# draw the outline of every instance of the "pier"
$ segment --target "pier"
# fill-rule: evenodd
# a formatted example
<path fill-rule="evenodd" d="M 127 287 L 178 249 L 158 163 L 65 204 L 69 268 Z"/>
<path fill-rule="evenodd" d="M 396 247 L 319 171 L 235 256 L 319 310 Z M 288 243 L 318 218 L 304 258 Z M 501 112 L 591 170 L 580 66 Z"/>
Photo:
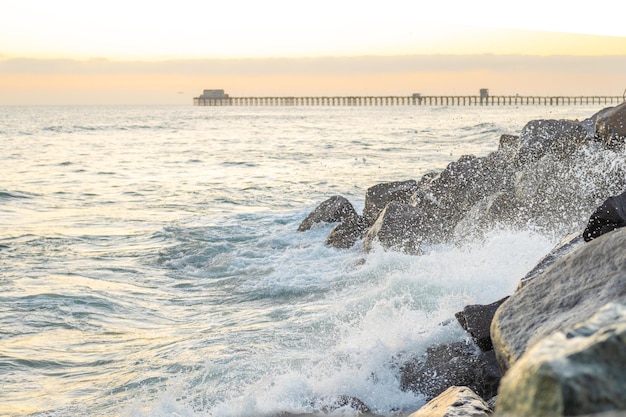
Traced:
<path fill-rule="evenodd" d="M 193 98 L 193 105 L 198 106 L 468 106 L 541 105 L 550 106 L 573 105 L 610 105 L 623 103 L 624 98 L 620 96 L 486 96 L 424 96 L 420 95 L 404 96 L 320 96 L 298 97 L 231 97 L 224 94 L 220 96 L 208 97 L 204 95 Z"/>

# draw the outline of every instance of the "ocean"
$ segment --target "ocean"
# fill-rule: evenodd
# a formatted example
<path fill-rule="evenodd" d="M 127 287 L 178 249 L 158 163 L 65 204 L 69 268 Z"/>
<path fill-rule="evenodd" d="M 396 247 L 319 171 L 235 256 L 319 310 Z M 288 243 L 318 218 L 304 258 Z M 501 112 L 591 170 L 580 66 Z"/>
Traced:
<path fill-rule="evenodd" d="M 345 251 L 326 246 L 323 241 L 334 225 L 321 224 L 306 232 L 295 232 L 300 222 L 321 202 L 336 193 L 349 199 L 361 213 L 367 188 L 382 182 L 416 179 L 469 153 L 481 157 L 497 149 L 501 134 L 518 134 L 527 121 L 538 119 L 586 119 L 601 109 L 596 106 L 383 107 L 14 106 L 0 109 L 0 416 L 183 416 L 242 417 L 322 413 L 341 395 L 360 398 L 375 415 L 394 416 L 410 414 L 425 402 L 422 394 L 401 391 L 398 364 L 434 344 L 468 337 L 451 318 L 467 304 L 490 303 L 512 292 L 523 275 L 564 236 L 533 231 L 492 230 L 483 239 L 462 245 L 439 245 L 416 257 L 378 249 L 366 254 L 359 245 Z M 357 411 L 343 406 L 334 415 L 356 416 Z"/>

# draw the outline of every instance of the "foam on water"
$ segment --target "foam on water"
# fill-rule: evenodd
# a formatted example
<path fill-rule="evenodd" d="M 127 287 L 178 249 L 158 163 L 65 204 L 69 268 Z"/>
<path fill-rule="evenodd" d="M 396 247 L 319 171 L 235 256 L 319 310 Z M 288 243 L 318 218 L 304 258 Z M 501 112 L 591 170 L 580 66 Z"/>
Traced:
<path fill-rule="evenodd" d="M 449 319 L 467 304 L 493 302 L 512 292 L 518 280 L 555 242 L 530 232 L 493 231 L 479 244 L 435 247 L 422 256 L 409 256 L 380 249 L 365 255 L 357 249 L 344 251 L 328 248 L 322 244 L 324 235 L 330 228 L 317 226 L 310 234 L 287 232 L 296 228 L 290 223 L 278 245 L 262 245 L 254 255 L 249 248 L 237 249 L 230 262 L 244 255 L 269 268 L 254 268 L 250 279 L 244 280 L 235 290 L 239 295 L 241 309 L 255 308 L 255 315 L 236 313 L 240 327 L 259 325 L 259 317 L 264 316 L 263 325 L 251 331 L 254 335 L 231 336 L 241 347 L 243 354 L 231 356 L 227 374 L 208 358 L 197 377 L 185 376 L 177 380 L 153 402 L 124 410 L 124 415 L 165 415 L 174 412 L 184 415 L 209 415 L 217 417 L 275 415 L 284 412 L 299 414 L 318 413 L 330 406 L 341 396 L 358 397 L 376 414 L 406 413 L 417 408 L 424 400 L 419 393 L 405 392 L 400 389 L 400 365 L 411 357 L 422 354 L 431 345 L 467 338 L 456 321 Z M 353 415 L 357 411 L 345 406 L 337 412 Z M 277 236 L 269 236 L 268 241 L 280 241 Z"/>

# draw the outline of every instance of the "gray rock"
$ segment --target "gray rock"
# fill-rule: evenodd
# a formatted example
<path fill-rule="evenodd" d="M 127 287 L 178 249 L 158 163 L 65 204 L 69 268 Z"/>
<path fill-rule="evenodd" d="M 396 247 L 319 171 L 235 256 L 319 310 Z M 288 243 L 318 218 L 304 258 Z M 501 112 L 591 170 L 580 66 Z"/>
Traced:
<path fill-rule="evenodd" d="M 561 242 L 560 242 L 531 269 L 520 281 L 517 288 L 518 290 L 527 284 L 539 275 L 543 273 L 548 267 L 561 258 L 577 249 L 583 245 L 584 241 L 580 233 L 573 233 L 565 237 Z"/>
<path fill-rule="evenodd" d="M 359 414 L 368 414 L 370 411 L 366 404 L 359 399 L 355 397 L 344 395 L 339 395 L 332 397 L 321 397 L 318 401 L 321 405 L 319 408 L 326 414 L 331 414 L 348 407 Z M 318 404 L 312 404 L 313 408 L 318 408 Z"/>
<path fill-rule="evenodd" d="M 497 192 L 484 198 L 475 204 L 455 226 L 453 234 L 454 241 L 459 242 L 469 241 L 484 237 L 484 233 L 499 226 L 517 226 L 517 212 L 519 208 L 518 202 L 513 194 L 505 192 Z"/>
<path fill-rule="evenodd" d="M 334 247 L 346 249 L 352 247 L 359 239 L 363 238 L 367 230 L 364 220 L 361 216 L 355 216 L 345 220 L 334 228 L 327 237 L 325 243 Z"/>
<path fill-rule="evenodd" d="M 518 165 L 520 166 L 537 160 L 547 153 L 550 153 L 560 157 L 566 156 L 570 154 L 586 141 L 587 137 L 587 133 L 584 127 L 578 121 L 564 120 L 534 120 L 527 123 L 522 130 L 520 136 L 521 145 L 518 154 Z"/>
<path fill-rule="evenodd" d="M 496 405 L 498 414 L 513 417 L 540 416 L 547 417 L 575 416 L 602 412 L 626 410 L 626 298 L 619 302 L 609 303 L 588 320 L 569 329 L 555 333 L 543 339 L 531 348 L 515 363 L 502 380 Z"/>
<path fill-rule="evenodd" d="M 409 417 L 485 417 L 491 415 L 491 410 L 488 404 L 484 401 L 469 388 L 461 386 L 452 386 L 437 397 L 430 401 L 416 412 L 412 413 Z"/>
<path fill-rule="evenodd" d="M 516 135 L 504 134 L 500 137 L 498 150 L 508 152 L 517 152 L 521 145 L 520 137 Z"/>
<path fill-rule="evenodd" d="M 508 297 L 502 299 L 488 305 L 468 305 L 461 311 L 454 315 L 461 325 L 471 336 L 480 349 L 485 352 L 493 349 L 490 332 L 491 323 L 494 315 L 497 309 Z"/>
<path fill-rule="evenodd" d="M 381 183 L 371 187 L 366 191 L 365 204 L 363 212 L 363 216 L 367 225 L 370 226 L 376 221 L 380 214 L 390 202 L 398 202 L 408 204 L 412 198 L 417 189 L 417 182 L 414 180 L 406 180 L 408 181 Z"/>
<path fill-rule="evenodd" d="M 339 222 L 358 216 L 352 204 L 345 198 L 341 196 L 333 196 L 323 202 L 301 222 L 297 230 L 300 232 L 309 230 L 315 223 L 324 222 L 330 223 Z"/>
<path fill-rule="evenodd" d="M 568 234 L 584 228 L 591 214 L 608 196 L 621 193 L 626 187 L 626 160 L 612 151 L 600 149 L 596 145 L 590 144 L 581 147 L 576 154 L 565 158 L 549 153 L 534 161 L 523 166 L 515 172 L 514 193 L 519 206 L 517 214 L 519 224 L 525 224 L 545 233 Z"/>
<path fill-rule="evenodd" d="M 626 140 L 626 102 L 611 108 L 605 109 L 595 117 L 595 128 L 596 138 L 609 147 L 615 147 L 621 145 L 623 145 Z"/>
<path fill-rule="evenodd" d="M 422 244 L 429 241 L 430 231 L 429 224 L 420 209 L 401 203 L 395 202 L 391 202 L 384 209 L 374 224 L 368 231 L 364 239 L 364 249 L 369 252 L 373 247 L 375 241 L 378 241 L 385 250 L 393 250 L 403 252 L 409 254 L 418 254 L 422 252 Z"/>
<path fill-rule="evenodd" d="M 589 241 L 618 228 L 626 227 L 626 191 L 619 195 L 610 197 L 600 206 L 592 214 L 583 233 L 584 240 Z"/>
<path fill-rule="evenodd" d="M 474 344 L 466 342 L 457 342 L 435 346 L 428 348 L 424 357 L 414 358 L 404 363 L 401 369 L 401 388 L 405 391 L 412 391 L 422 395 L 427 399 L 432 399 L 453 385 L 461 385 L 469 387 L 484 399 L 488 399 L 497 394 L 497 390 L 502 374 L 498 366 L 493 352 L 480 352 Z"/>
<path fill-rule="evenodd" d="M 605 303 L 626 298 L 626 229 L 623 228 L 607 234 L 584 245 L 549 265 L 546 269 L 502 304 L 495 314 L 491 328 L 491 337 L 499 364 L 504 371 L 514 364 L 530 346 L 549 335 L 587 319 Z"/>

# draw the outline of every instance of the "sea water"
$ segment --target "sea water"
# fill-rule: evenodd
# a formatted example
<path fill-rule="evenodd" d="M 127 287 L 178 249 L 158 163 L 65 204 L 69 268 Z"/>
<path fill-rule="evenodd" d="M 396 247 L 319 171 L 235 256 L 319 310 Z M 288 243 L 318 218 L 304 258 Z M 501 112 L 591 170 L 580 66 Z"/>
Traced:
<path fill-rule="evenodd" d="M 365 254 L 359 244 L 347 251 L 328 247 L 323 242 L 334 225 L 320 224 L 308 232 L 296 233 L 299 222 L 324 199 L 340 193 L 362 211 L 366 189 L 381 182 L 415 179 L 444 167 L 464 154 L 483 156 L 496 149 L 501 134 L 516 134 L 532 119 L 585 119 L 600 109 L 593 107 L 504 106 L 500 107 L 226 107 L 158 106 L 0 107 L 0 416 L 269 416 L 323 412 L 340 396 L 358 397 L 373 413 L 387 416 L 409 414 L 425 402 L 422 394 L 400 390 L 400 364 L 434 344 L 467 338 L 452 316 L 467 304 L 490 303 L 512 292 L 517 282 L 559 239 L 529 231 L 491 230 L 485 239 L 463 246 L 439 245 L 416 257 L 379 249 Z M 344 406 L 333 413 L 353 416 L 358 412 Z"/>

